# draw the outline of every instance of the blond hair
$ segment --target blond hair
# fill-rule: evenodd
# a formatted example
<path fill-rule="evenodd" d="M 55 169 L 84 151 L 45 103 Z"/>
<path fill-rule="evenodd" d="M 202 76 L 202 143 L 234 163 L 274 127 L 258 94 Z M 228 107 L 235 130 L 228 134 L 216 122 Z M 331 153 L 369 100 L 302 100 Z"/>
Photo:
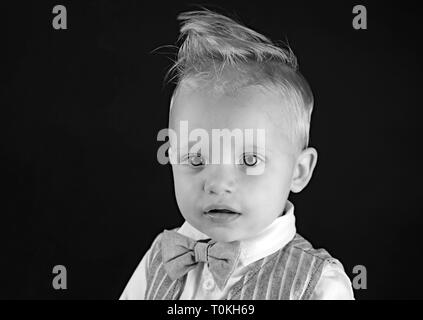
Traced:
<path fill-rule="evenodd" d="M 173 103 L 173 99 L 182 82 L 189 81 L 199 83 L 214 84 L 215 91 L 235 91 L 240 88 L 250 85 L 257 85 L 270 89 L 277 90 L 288 103 L 284 104 L 293 123 L 292 138 L 298 143 L 300 148 L 304 148 L 308 146 L 311 115 L 313 107 L 313 95 L 307 82 L 299 72 L 297 60 L 289 46 L 282 43 L 276 44 L 263 35 L 227 17 L 209 10 L 205 9 L 199 11 L 182 12 L 178 17 L 181 22 L 179 41 L 183 41 L 179 48 L 176 60 L 165 77 L 173 74 L 171 80 L 176 79 L 176 87 L 172 96 L 171 109 Z M 228 74 L 232 76 L 228 82 Z"/>

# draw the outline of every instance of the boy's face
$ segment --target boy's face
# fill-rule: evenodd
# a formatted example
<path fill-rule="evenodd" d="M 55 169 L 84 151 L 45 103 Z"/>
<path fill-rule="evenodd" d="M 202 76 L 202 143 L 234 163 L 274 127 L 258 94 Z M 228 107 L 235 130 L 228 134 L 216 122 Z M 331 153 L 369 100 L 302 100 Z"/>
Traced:
<path fill-rule="evenodd" d="M 265 130 L 265 152 L 259 149 L 249 153 L 250 157 L 244 158 L 250 166 L 238 161 L 244 157 L 242 147 L 237 149 L 233 144 L 224 146 L 220 153 L 230 153 L 232 161 L 228 163 L 210 164 L 213 150 L 202 150 L 201 155 L 187 160 L 186 154 L 178 154 L 178 160 L 183 162 L 172 165 L 177 203 L 184 218 L 193 226 L 216 241 L 227 242 L 246 239 L 258 234 L 282 214 L 290 191 L 297 158 L 297 150 L 289 137 L 290 125 L 283 111 L 283 101 L 277 94 L 262 88 L 250 86 L 242 89 L 233 95 L 215 94 L 206 88 L 196 89 L 182 85 L 174 98 L 170 121 L 170 126 L 178 135 L 177 145 L 171 138 L 172 152 L 181 152 L 179 130 L 181 121 L 188 121 L 189 131 L 200 128 L 206 131 L 211 139 L 213 129 L 242 129 L 253 129 L 255 136 L 258 129 Z M 206 213 L 208 206 L 227 206 L 239 213 Z M 256 170 L 262 174 L 250 174 Z M 247 173 L 248 168 L 253 171 Z"/>

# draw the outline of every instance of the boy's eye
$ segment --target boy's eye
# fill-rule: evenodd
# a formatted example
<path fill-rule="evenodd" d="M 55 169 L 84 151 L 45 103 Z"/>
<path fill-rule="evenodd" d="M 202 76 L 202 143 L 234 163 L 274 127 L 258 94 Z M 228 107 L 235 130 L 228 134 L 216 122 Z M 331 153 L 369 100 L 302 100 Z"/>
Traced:
<path fill-rule="evenodd" d="M 257 155 L 253 154 L 244 154 L 243 156 L 242 163 L 246 165 L 247 166 L 254 166 L 258 163 L 259 159 L 258 159 Z"/>
<path fill-rule="evenodd" d="M 195 167 L 197 167 L 203 165 L 204 160 L 201 154 L 188 154 L 187 159 L 189 164 Z"/>

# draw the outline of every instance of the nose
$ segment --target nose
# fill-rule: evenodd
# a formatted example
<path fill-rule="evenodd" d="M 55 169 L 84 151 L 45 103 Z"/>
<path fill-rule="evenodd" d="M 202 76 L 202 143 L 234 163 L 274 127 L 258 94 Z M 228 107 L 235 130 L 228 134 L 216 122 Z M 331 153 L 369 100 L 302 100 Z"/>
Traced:
<path fill-rule="evenodd" d="M 230 194 L 234 192 L 236 188 L 236 177 L 233 166 L 228 164 L 221 164 L 217 165 L 209 165 L 208 167 L 209 171 L 205 180 L 204 187 L 204 191 L 208 194 L 222 195 L 226 194 Z"/>

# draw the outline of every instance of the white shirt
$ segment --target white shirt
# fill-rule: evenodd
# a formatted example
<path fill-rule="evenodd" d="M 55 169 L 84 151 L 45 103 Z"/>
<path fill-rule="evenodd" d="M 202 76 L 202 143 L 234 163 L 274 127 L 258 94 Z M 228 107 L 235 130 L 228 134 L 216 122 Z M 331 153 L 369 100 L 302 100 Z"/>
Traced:
<path fill-rule="evenodd" d="M 285 214 L 275 219 L 268 227 L 257 235 L 249 239 L 240 241 L 241 245 L 240 247 L 241 251 L 237 266 L 227 282 L 225 287 L 220 291 L 205 263 L 198 263 L 197 267 L 188 272 L 185 286 L 180 298 L 182 300 L 217 300 L 224 299 L 234 284 L 239 281 L 247 270 L 247 266 L 254 262 L 274 253 L 282 248 L 292 240 L 296 233 L 294 207 L 291 202 L 287 201 L 286 212 Z M 350 300 L 354 299 L 351 283 L 342 266 L 336 258 L 334 263 L 325 264 L 321 276 L 311 297 L 312 300 Z M 120 298 L 122 300 L 143 300 L 145 297 L 146 285 L 146 265 L 151 249 L 151 247 L 142 259 L 128 283 Z M 195 240 L 206 239 L 210 238 L 195 228 L 186 221 L 178 230 L 177 232 L 182 234 Z"/>

